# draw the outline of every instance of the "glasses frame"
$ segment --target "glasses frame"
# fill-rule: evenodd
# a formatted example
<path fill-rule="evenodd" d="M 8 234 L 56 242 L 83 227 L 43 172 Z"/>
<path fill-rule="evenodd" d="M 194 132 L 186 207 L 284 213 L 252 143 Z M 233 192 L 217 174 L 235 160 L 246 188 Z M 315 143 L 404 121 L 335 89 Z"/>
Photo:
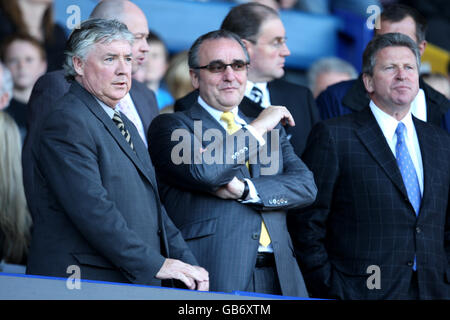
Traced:
<path fill-rule="evenodd" d="M 244 61 L 235 61 L 229 64 L 226 64 L 222 62 L 218 61 L 215 61 L 208 64 L 208 65 L 193 67 L 192 69 L 198 70 L 199 69 L 205 69 L 212 73 L 223 73 L 227 68 L 229 66 L 231 67 L 233 71 L 237 72 L 244 71 L 244 69 L 242 70 L 235 70 L 233 67 L 233 65 L 243 62 L 244 64 L 244 68 L 247 69 L 250 64 L 250 62 Z M 212 64 L 220 64 L 224 67 L 223 70 L 215 72 L 210 69 Z"/>

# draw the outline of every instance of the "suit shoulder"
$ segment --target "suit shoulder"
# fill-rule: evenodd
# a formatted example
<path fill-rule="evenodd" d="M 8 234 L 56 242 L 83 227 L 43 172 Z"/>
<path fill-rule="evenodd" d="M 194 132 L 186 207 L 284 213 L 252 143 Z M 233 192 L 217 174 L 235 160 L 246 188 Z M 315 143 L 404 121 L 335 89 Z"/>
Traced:
<path fill-rule="evenodd" d="M 286 92 L 290 92 L 290 94 L 297 93 L 302 95 L 311 91 L 305 86 L 298 84 L 282 79 L 276 79 L 269 83 L 269 87 L 271 87 L 275 89 L 276 90 L 282 90 Z"/>

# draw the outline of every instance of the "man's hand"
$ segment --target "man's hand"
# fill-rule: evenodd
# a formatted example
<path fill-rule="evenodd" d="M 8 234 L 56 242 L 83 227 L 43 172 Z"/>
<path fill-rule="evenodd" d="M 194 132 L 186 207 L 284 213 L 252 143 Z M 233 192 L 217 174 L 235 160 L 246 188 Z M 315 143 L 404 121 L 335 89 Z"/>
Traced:
<path fill-rule="evenodd" d="M 156 279 L 176 279 L 182 281 L 189 289 L 194 290 L 196 289 L 200 291 L 209 291 L 209 275 L 207 271 L 203 268 L 198 266 L 193 266 L 189 264 L 183 262 L 179 260 L 167 258 L 164 262 L 160 270 L 156 275 Z"/>
<path fill-rule="evenodd" d="M 265 109 L 259 114 L 257 118 L 249 124 L 262 136 L 267 132 L 273 130 L 278 123 L 281 122 L 283 126 L 287 124 L 291 126 L 295 126 L 295 122 L 291 114 L 286 107 L 282 106 L 270 106 Z"/>
<path fill-rule="evenodd" d="M 244 182 L 243 182 L 235 177 L 229 182 L 229 183 L 221 187 L 216 191 L 213 194 L 222 199 L 239 199 L 242 195 L 244 191 Z"/>

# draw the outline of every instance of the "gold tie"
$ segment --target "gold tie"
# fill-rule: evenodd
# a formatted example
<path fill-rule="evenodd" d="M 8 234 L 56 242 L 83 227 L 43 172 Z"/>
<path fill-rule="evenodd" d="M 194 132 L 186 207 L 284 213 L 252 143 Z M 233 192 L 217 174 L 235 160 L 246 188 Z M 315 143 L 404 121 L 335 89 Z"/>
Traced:
<path fill-rule="evenodd" d="M 223 113 L 220 119 L 226 122 L 227 124 L 227 133 L 231 135 L 237 131 L 241 128 L 235 121 L 235 115 L 231 112 L 228 111 Z M 263 220 L 262 222 L 260 238 L 259 240 L 260 244 L 266 247 L 270 244 L 271 240 L 264 222 Z M 246 164 L 247 168 L 249 168 L 249 164 L 247 160 Z"/>

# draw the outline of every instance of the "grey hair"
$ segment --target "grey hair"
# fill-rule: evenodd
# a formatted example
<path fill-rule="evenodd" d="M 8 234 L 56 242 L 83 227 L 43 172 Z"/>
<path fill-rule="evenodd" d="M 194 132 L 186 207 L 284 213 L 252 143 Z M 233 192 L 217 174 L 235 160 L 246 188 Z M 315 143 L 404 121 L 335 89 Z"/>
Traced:
<path fill-rule="evenodd" d="M 373 70 L 376 64 L 376 56 L 379 51 L 387 47 L 406 47 L 410 49 L 414 54 L 416 58 L 417 68 L 419 71 L 420 67 L 420 53 L 417 45 L 410 37 L 400 33 L 386 33 L 388 34 L 377 35 L 369 42 L 363 54 L 363 61 L 362 72 L 371 76 L 373 75 Z"/>
<path fill-rule="evenodd" d="M 327 73 L 331 72 L 336 73 L 343 73 L 348 74 L 351 79 L 357 78 L 358 76 L 356 69 L 349 63 L 342 59 L 335 57 L 325 57 L 327 58 L 322 58 L 313 63 L 309 69 L 307 75 L 308 83 L 311 90 L 313 90 L 315 86 L 316 80 L 319 75 L 323 73 Z"/>
<path fill-rule="evenodd" d="M 199 49 L 201 45 L 204 41 L 210 40 L 225 39 L 230 39 L 235 41 L 240 44 L 245 54 L 246 62 L 250 62 L 249 54 L 246 47 L 242 41 L 239 36 L 232 32 L 225 30 L 215 30 L 217 31 L 212 31 L 201 36 L 197 39 L 191 47 L 188 53 L 188 62 L 189 68 L 194 69 L 194 72 L 198 73 L 200 71 L 193 68 L 199 67 L 199 59 L 198 55 Z"/>
<path fill-rule="evenodd" d="M 9 106 L 9 104 L 13 96 L 13 90 L 14 84 L 11 72 L 9 70 L 4 64 L 0 62 L 0 66 L 2 70 L 2 75 L 0 91 L 0 96 L 6 93 L 8 94 L 8 101 L 7 106 Z"/>
<path fill-rule="evenodd" d="M 65 71 L 65 78 L 72 81 L 77 75 L 73 63 L 73 57 L 78 57 L 84 61 L 95 43 L 103 43 L 108 44 L 116 40 L 123 40 L 128 41 L 132 46 L 134 39 L 134 35 L 128 30 L 126 25 L 116 20 L 100 19 L 99 18 L 85 20 L 78 29 L 74 29 L 67 42 L 65 62 L 63 66 Z"/>

